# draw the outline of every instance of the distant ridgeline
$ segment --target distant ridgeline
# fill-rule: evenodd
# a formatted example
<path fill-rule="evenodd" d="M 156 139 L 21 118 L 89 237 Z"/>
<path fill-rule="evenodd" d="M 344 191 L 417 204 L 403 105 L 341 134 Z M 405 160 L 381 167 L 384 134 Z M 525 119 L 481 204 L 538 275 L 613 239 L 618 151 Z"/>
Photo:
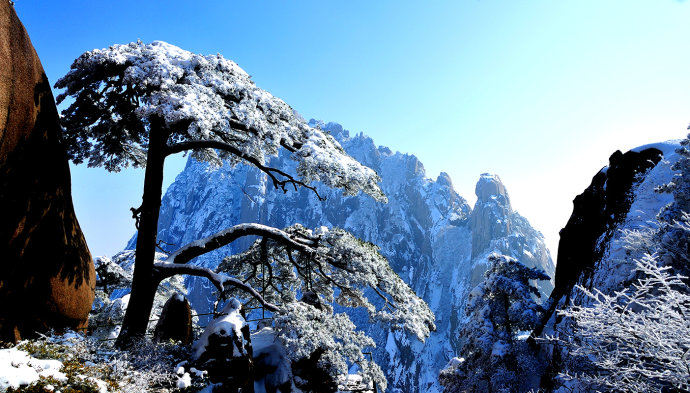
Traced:
<path fill-rule="evenodd" d="M 393 268 L 430 306 L 436 317 L 437 331 L 424 343 L 408 339 L 405 334 L 371 326 L 365 312 L 351 311 L 353 321 L 377 342 L 374 358 L 387 375 L 390 392 L 434 392 L 443 390 L 437 384 L 438 372 L 457 352 L 457 336 L 464 318 L 462 312 L 468 292 L 482 280 L 488 254 L 494 251 L 515 257 L 526 265 L 541 267 L 553 278 L 555 268 L 541 233 L 532 228 L 527 220 L 512 210 L 508 193 L 498 177 L 486 174 L 481 176 L 476 188 L 478 199 L 474 209 L 454 191 L 450 177 L 442 172 L 435 181 L 426 177 L 422 163 L 413 155 L 394 153 L 386 147 L 376 147 L 372 139 L 362 134 L 351 136 L 340 124 L 312 121 L 311 125 L 329 131 L 352 157 L 375 170 L 382 178 L 382 188 L 389 199 L 388 204 L 379 203 L 367 196 L 343 197 L 340 191 L 318 186 L 318 193 L 327 199 L 321 202 L 311 190 L 302 189 L 285 193 L 275 189 L 259 171 L 242 165 L 215 167 L 191 159 L 167 191 L 162 202 L 158 237 L 171 251 L 183 245 L 239 223 L 256 222 L 281 228 L 298 222 L 308 228 L 341 227 L 361 238 L 379 246 Z M 200 313 L 208 312 L 215 299 L 213 286 L 207 280 L 190 277 L 186 281 L 192 306 Z M 193 263 L 215 268 L 225 256 L 244 250 L 249 245 L 247 239 L 197 258 Z M 284 155 L 270 166 L 294 170 L 296 164 Z M 552 282 L 544 282 L 540 288 L 545 297 L 553 290 Z M 126 248 L 134 249 L 135 236 Z"/>

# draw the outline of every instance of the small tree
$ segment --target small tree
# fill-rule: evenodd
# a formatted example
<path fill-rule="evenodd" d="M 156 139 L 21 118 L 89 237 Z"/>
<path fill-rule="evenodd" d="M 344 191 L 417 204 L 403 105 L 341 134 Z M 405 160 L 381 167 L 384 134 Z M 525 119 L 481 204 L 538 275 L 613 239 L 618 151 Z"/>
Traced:
<path fill-rule="evenodd" d="M 117 345 L 124 346 L 145 333 L 156 289 L 162 279 L 178 274 L 187 274 L 208 277 L 221 291 L 227 286 L 237 287 L 271 311 L 279 311 L 279 306 L 268 301 L 247 282 L 186 263 L 195 257 L 228 244 L 241 237 L 254 236 L 288 245 L 308 255 L 321 246 L 319 237 L 306 236 L 256 224 L 241 224 L 183 247 L 169 256 L 165 263 L 155 263 L 156 236 L 161 199 L 164 161 L 169 155 L 189 151 L 194 158 L 218 164 L 243 162 L 255 166 L 271 179 L 275 187 L 287 191 L 289 187 L 305 187 L 317 193 L 311 182 L 319 181 L 329 186 L 343 189 L 345 194 L 352 195 L 362 191 L 381 201 L 386 199 L 377 184 L 380 180 L 376 173 L 347 155 L 334 138 L 318 129 L 312 128 L 283 101 L 256 87 L 247 74 L 233 62 L 222 57 L 197 55 L 163 42 L 148 44 L 136 42 L 84 53 L 73 64 L 69 73 L 57 82 L 56 87 L 67 90 L 57 98 L 59 103 L 71 96 L 74 100 L 63 113 L 64 141 L 71 159 L 77 164 L 88 160 L 89 166 L 101 166 L 112 172 L 128 166 L 145 167 L 144 189 L 141 206 L 132 209 L 137 229 L 136 260 L 130 301 Z M 358 299 L 359 289 L 349 289 L 350 284 L 368 286 L 387 299 L 383 310 L 376 315 L 383 320 L 390 320 L 391 310 L 408 310 L 409 320 L 399 322 L 417 333 L 420 323 L 425 326 L 419 336 L 424 337 L 433 326 L 433 316 L 426 305 L 405 285 L 390 286 L 387 280 L 394 276 L 391 270 L 380 270 L 365 281 L 338 281 L 337 274 L 358 276 L 359 272 L 371 271 L 370 259 L 354 266 L 343 262 L 343 258 L 324 258 L 297 273 L 308 274 L 328 271 L 333 285 L 349 299 Z M 286 149 L 298 163 L 295 175 L 267 165 L 267 158 L 278 155 L 279 149 Z M 347 306 L 360 306 L 369 304 L 352 300 Z"/>
<path fill-rule="evenodd" d="M 485 280 L 470 292 L 465 311 L 468 318 L 465 322 L 461 339 L 464 343 L 461 350 L 462 358 L 456 358 L 441 372 L 440 381 L 446 392 L 512 392 L 527 381 L 535 359 L 524 340 L 539 322 L 544 310 L 535 300 L 539 295 L 538 288 L 533 283 L 537 280 L 550 280 L 548 276 L 540 269 L 527 267 L 511 257 L 495 254 L 488 256 L 489 266 L 485 274 Z"/>

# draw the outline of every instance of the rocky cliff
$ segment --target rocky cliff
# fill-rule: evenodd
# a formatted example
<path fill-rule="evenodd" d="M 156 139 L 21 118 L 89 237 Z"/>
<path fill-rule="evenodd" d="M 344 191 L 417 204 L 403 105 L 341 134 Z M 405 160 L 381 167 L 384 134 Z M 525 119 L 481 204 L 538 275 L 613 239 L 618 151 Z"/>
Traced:
<path fill-rule="evenodd" d="M 85 326 L 94 297 L 95 271 L 87 245 L 74 213 L 71 196 L 71 181 L 67 158 L 60 142 L 61 132 L 58 115 L 51 90 L 39 59 L 23 26 L 10 3 L 3 0 L 0 4 L 0 218 L 0 325 L 0 340 L 13 341 L 51 329 L 78 328 Z"/>
<path fill-rule="evenodd" d="M 552 294 L 553 299 L 557 299 L 571 291 L 577 280 L 582 280 L 591 272 L 595 262 L 600 260 L 617 228 L 626 217 L 635 198 L 633 186 L 637 184 L 648 170 L 656 166 L 662 158 L 662 151 L 656 148 L 648 148 L 640 151 L 629 151 L 624 154 L 617 150 L 609 159 L 609 165 L 595 175 L 589 187 L 573 200 L 573 212 L 565 227 L 561 230 L 555 281 L 556 286 Z"/>
<path fill-rule="evenodd" d="M 561 231 L 554 289 L 551 296 L 551 306 L 542 326 L 536 330 L 537 335 L 542 333 L 566 336 L 573 334 L 571 322 L 558 316 L 555 310 L 561 309 L 569 305 L 586 306 L 592 303 L 575 285 L 609 294 L 627 288 L 635 279 L 635 258 L 640 258 L 643 251 L 632 250 L 626 244 L 626 236 L 632 231 L 643 231 L 647 228 L 655 228 L 655 220 L 662 208 L 673 201 L 672 194 L 658 192 L 658 187 L 673 181 L 675 171 L 670 168 L 680 159 L 675 150 L 679 147 L 678 140 L 641 147 L 625 153 L 616 152 L 609 158 L 609 165 L 595 175 L 589 187 L 574 199 L 573 212 L 567 224 Z M 558 385 L 554 376 L 563 370 L 567 361 L 567 350 L 555 350 L 546 344 L 545 349 L 547 369 L 542 379 L 542 388 L 549 391 Z"/>
<path fill-rule="evenodd" d="M 335 136 L 350 155 L 378 172 L 382 179 L 382 188 L 390 200 L 387 204 L 378 203 L 366 196 L 343 197 L 339 191 L 319 187 L 318 192 L 327 199 L 322 202 L 309 189 L 278 193 L 259 172 L 240 165 L 236 167 L 214 167 L 191 160 L 164 196 L 159 225 L 159 239 L 170 245 L 170 250 L 240 222 L 259 222 L 278 227 L 299 223 L 312 228 L 324 225 L 342 227 L 379 246 L 393 268 L 430 306 L 436 316 L 437 331 L 423 344 L 398 332 L 369 325 L 365 313 L 352 312 L 352 319 L 377 341 L 375 358 L 387 374 L 390 392 L 431 392 L 440 390 L 436 382 L 439 371 L 457 351 L 453 339 L 467 292 L 481 280 L 487 254 L 495 250 L 514 256 L 530 266 L 542 266 L 550 275 L 555 270 L 541 234 L 511 208 L 507 192 L 497 176 L 482 175 L 477 186 L 478 201 L 474 209 L 454 191 L 450 177 L 442 172 L 435 181 L 426 177 L 423 165 L 415 156 L 393 152 L 385 147 L 377 147 L 370 138 L 361 134 L 352 136 L 338 124 L 312 122 Z M 214 299 L 212 285 L 201 279 L 188 279 L 191 304 L 200 312 L 207 310 Z M 198 258 L 194 263 L 215 267 L 225 255 L 246 248 L 246 242 L 231 245 L 222 250 Z M 294 170 L 294 162 L 281 156 L 271 165 Z"/>

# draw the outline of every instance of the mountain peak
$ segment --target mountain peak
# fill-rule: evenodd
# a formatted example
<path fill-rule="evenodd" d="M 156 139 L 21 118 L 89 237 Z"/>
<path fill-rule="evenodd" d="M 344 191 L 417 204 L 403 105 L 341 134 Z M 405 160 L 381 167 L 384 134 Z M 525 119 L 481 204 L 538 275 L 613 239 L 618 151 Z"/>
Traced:
<path fill-rule="evenodd" d="M 498 175 L 483 173 L 476 185 L 475 189 L 475 193 L 478 199 L 478 201 L 483 202 L 495 201 L 509 208 L 510 210 L 510 201 L 508 193 L 504 185 L 501 181 Z"/>
<path fill-rule="evenodd" d="M 511 230 L 511 218 L 512 210 L 507 190 L 497 175 L 482 173 L 475 189 L 477 200 L 471 216 L 472 238 L 472 257 L 475 258 L 491 246 L 492 240 L 507 236 Z"/>
<path fill-rule="evenodd" d="M 439 185 L 446 186 L 453 188 L 452 180 L 451 179 L 448 173 L 444 172 L 440 172 L 436 180 Z"/>

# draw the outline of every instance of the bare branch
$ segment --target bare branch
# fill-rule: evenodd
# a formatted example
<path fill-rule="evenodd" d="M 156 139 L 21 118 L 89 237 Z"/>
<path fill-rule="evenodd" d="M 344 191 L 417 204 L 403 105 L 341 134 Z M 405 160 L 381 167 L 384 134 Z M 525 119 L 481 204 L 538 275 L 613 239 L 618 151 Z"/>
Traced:
<path fill-rule="evenodd" d="M 292 248 L 308 254 L 312 256 L 316 252 L 311 246 L 315 245 L 315 241 L 301 238 L 295 238 L 286 232 L 276 228 L 264 225 L 252 223 L 240 224 L 188 244 L 179 249 L 170 255 L 167 260 L 169 263 L 184 264 L 196 257 L 217 249 L 230 243 L 239 238 L 247 236 L 260 236 L 280 242 Z"/>
<path fill-rule="evenodd" d="M 210 148 L 226 151 L 250 163 L 266 174 L 271 180 L 275 188 L 281 189 L 284 193 L 288 190 L 287 186 L 292 185 L 296 191 L 298 186 L 308 189 L 315 193 L 319 200 L 326 200 L 318 192 L 316 188 L 296 179 L 291 175 L 279 169 L 267 166 L 254 157 L 250 156 L 231 144 L 216 140 L 196 140 L 190 141 L 180 142 L 167 147 L 166 152 L 167 156 L 185 151 Z"/>
<path fill-rule="evenodd" d="M 183 274 L 208 278 L 221 293 L 226 285 L 233 286 L 248 293 L 267 309 L 270 311 L 275 312 L 279 310 L 278 306 L 268 302 L 253 288 L 249 285 L 237 279 L 213 272 L 211 269 L 199 266 L 193 265 L 173 263 L 154 263 L 155 275 L 161 280 L 179 274 Z"/>
<path fill-rule="evenodd" d="M 135 219 L 135 227 L 138 231 L 139 227 L 139 225 L 141 213 L 141 209 L 142 207 L 141 206 L 138 208 L 131 207 L 130 210 L 132 213 L 132 218 Z"/>

